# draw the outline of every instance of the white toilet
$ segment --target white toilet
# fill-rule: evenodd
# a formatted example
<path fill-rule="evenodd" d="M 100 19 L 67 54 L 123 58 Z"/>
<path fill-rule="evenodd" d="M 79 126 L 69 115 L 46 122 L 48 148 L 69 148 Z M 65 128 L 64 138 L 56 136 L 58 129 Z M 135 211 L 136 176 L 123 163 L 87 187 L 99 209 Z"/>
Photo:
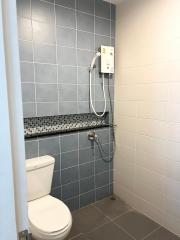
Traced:
<path fill-rule="evenodd" d="M 26 160 L 26 166 L 28 189 L 28 207 L 29 227 L 33 237 L 37 240 L 61 240 L 65 238 L 69 234 L 72 224 L 72 217 L 70 211 L 66 205 L 61 201 L 49 195 L 51 188 L 52 179 L 55 161 L 53 157 L 49 156 L 44 156 L 40 157 Z"/>

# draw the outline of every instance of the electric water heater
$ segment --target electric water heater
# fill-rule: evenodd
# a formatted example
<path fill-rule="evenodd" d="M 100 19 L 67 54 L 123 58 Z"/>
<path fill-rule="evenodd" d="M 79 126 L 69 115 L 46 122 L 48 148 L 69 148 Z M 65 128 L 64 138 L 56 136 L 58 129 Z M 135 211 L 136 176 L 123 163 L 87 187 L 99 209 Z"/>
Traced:
<path fill-rule="evenodd" d="M 102 44 L 101 49 L 101 73 L 112 73 L 110 74 L 114 73 L 114 47 L 108 46 L 103 46 Z"/>

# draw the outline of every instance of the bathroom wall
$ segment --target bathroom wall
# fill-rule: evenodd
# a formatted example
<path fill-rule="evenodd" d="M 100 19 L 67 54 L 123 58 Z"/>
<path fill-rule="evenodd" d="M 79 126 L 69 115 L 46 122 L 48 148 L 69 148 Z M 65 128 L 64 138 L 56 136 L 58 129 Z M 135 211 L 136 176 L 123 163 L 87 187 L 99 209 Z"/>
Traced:
<path fill-rule="evenodd" d="M 117 195 L 120 196 L 136 209 L 146 214 L 175 233 L 180 235 L 180 138 L 180 26 L 180 0 L 150 0 L 146 1 L 142 0 L 126 0 L 118 6 L 116 32 L 116 72 L 115 95 L 115 119 L 118 126 L 116 136 L 117 144 L 115 161 L 114 166 L 115 171 L 114 176 L 115 181 L 114 190 Z"/>
<path fill-rule="evenodd" d="M 88 68 L 94 54 L 101 45 L 114 45 L 115 31 L 115 6 L 101 0 L 93 1 L 95 0 L 55 0 L 55 5 L 53 0 L 46 1 L 34 0 L 17 0 L 18 17 L 19 27 L 19 36 L 22 82 L 24 117 L 64 114 L 79 113 L 89 112 L 89 83 Z M 103 107 L 103 96 L 101 88 L 101 78 L 99 78 L 98 69 L 96 70 L 94 90 L 96 98 L 96 107 L 98 111 L 102 111 Z M 110 81 L 110 91 L 113 96 L 113 81 Z"/>
<path fill-rule="evenodd" d="M 115 5 L 99 0 L 49 0 L 45 1 L 35 0 L 17 0 L 17 8 L 18 18 L 21 73 L 24 117 L 28 117 L 69 114 L 84 113 L 90 112 L 89 105 L 89 84 L 88 67 L 94 54 L 101 45 L 114 45 L 115 39 Z M 56 158 L 56 162 L 52 187 L 52 194 L 57 197 L 64 200 L 68 204 L 72 210 L 78 208 L 102 198 L 108 196 L 112 193 L 112 164 L 103 162 L 97 150 L 87 139 L 87 135 L 88 131 L 73 133 L 26 140 L 26 158 L 30 158 L 48 154 L 52 155 Z M 102 111 L 103 107 L 102 80 L 98 73 L 98 64 L 93 80 L 93 96 L 96 100 L 95 103 L 97 111 Z M 105 128 L 97 131 L 107 153 L 107 159 L 110 158 L 110 150 L 112 147 L 111 133 L 109 128 Z M 114 89 L 114 81 L 110 79 L 110 91 L 113 101 Z M 106 94 L 108 91 L 107 85 L 108 80 L 106 77 Z M 109 109 L 109 97 L 108 99 L 108 111 Z"/>

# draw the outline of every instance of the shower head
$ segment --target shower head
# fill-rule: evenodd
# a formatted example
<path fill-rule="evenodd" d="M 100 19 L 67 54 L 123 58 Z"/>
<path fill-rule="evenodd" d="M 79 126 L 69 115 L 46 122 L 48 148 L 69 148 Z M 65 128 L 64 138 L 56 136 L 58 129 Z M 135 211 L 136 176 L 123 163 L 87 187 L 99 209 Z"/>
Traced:
<path fill-rule="evenodd" d="M 101 56 L 101 53 L 100 52 L 96 52 L 96 53 L 92 60 L 90 67 L 90 71 L 92 71 L 94 67 L 96 59 Z"/>
<path fill-rule="evenodd" d="M 96 52 L 96 56 L 98 57 L 102 55 L 101 54 L 100 52 Z"/>

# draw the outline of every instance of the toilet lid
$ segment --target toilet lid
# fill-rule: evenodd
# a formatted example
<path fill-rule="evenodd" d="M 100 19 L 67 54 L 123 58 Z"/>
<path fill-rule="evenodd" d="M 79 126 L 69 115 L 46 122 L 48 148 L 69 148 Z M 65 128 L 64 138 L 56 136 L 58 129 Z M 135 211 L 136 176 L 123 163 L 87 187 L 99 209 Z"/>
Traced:
<path fill-rule="evenodd" d="M 49 195 L 39 199 L 28 202 L 28 214 L 30 223 L 37 229 L 42 232 L 49 233 L 60 232 L 62 231 L 69 225 L 71 217 L 70 212 L 67 206 L 61 201 Z"/>

